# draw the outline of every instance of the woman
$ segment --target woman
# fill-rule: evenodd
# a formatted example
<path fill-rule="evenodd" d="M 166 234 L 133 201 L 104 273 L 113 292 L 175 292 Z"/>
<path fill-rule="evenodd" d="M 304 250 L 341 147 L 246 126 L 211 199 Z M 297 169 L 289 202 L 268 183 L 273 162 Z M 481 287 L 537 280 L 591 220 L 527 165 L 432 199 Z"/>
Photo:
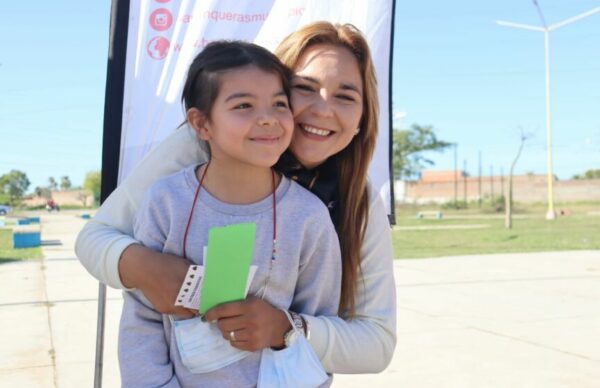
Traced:
<path fill-rule="evenodd" d="M 284 39 L 275 54 L 293 70 L 291 103 L 296 124 L 291 146 L 278 163 L 280 170 L 310 190 L 330 207 L 330 212 L 338 233 L 342 255 L 342 290 L 339 317 L 303 316 L 310 344 L 329 373 L 372 373 L 382 371 L 390 362 L 396 342 L 395 329 L 395 294 L 389 226 L 381 198 L 367 185 L 367 169 L 373 153 L 377 136 L 378 106 L 375 74 L 367 43 L 359 31 L 351 25 L 335 26 L 326 22 L 317 22 L 303 27 Z M 105 202 L 92 221 L 87 224 L 77 239 L 76 252 L 82 263 L 93 276 L 115 288 L 136 288 L 141 290 L 159 312 L 191 316 L 189 311 L 172 306 L 189 264 L 181 258 L 171 256 L 167 265 L 165 255 L 146 249 L 131 238 L 132 217 L 146 189 L 155 179 L 206 159 L 195 144 L 195 135 L 186 128 L 175 132 L 148 155 L 132 173 Z M 281 346 L 290 327 L 284 314 L 258 298 L 251 297 L 245 300 L 218 306 L 207 313 L 206 319 L 217 320 L 225 338 L 232 323 L 253 333 L 244 350 Z"/>

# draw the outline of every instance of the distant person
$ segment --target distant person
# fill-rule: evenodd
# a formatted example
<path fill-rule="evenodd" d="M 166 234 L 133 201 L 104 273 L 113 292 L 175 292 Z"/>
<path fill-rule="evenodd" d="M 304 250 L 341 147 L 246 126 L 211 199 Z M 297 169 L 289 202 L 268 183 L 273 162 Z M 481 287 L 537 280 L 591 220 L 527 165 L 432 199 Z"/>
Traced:
<path fill-rule="evenodd" d="M 329 208 L 340 242 L 343 268 L 340 307 L 336 316 L 302 314 L 310 334 L 308 340 L 328 373 L 373 373 L 381 371 L 390 363 L 396 343 L 396 307 L 390 229 L 385 208 L 377 192 L 367 183 L 367 170 L 376 143 L 378 123 L 378 107 L 376 83 L 373 64 L 367 43 L 361 33 L 353 26 L 317 22 L 304 26 L 284 39 L 274 53 L 293 70 L 291 101 L 296 124 L 290 147 L 275 167 L 317 195 Z M 190 263 L 177 257 L 156 253 L 130 237 L 133 233 L 132 219 L 146 189 L 155 180 L 185 167 L 206 161 L 207 155 L 197 148 L 191 128 L 176 131 L 150 152 L 121 185 L 114 191 L 80 233 L 76 245 L 77 256 L 92 275 L 116 289 L 138 288 L 162 313 L 193 314 L 173 305 Z M 251 300 L 231 303 L 208 313 L 206 318 L 224 320 L 229 316 L 237 316 L 252 325 L 254 341 L 248 344 L 247 350 L 256 350 L 271 346 L 271 341 L 276 340 L 280 343 L 289 329 L 285 314 L 262 300 Z"/>
<path fill-rule="evenodd" d="M 47 200 L 46 208 L 48 212 L 56 211 L 60 211 L 60 206 L 52 199 L 48 199 L 50 200 Z"/>

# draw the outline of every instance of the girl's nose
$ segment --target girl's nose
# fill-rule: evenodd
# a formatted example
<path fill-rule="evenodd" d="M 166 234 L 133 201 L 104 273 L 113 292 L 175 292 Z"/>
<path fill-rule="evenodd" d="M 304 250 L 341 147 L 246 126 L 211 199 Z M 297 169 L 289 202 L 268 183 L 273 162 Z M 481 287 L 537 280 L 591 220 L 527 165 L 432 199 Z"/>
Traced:
<path fill-rule="evenodd" d="M 260 126 L 270 126 L 275 124 L 276 123 L 276 119 L 274 115 L 270 112 L 264 112 L 258 117 L 257 121 Z"/>

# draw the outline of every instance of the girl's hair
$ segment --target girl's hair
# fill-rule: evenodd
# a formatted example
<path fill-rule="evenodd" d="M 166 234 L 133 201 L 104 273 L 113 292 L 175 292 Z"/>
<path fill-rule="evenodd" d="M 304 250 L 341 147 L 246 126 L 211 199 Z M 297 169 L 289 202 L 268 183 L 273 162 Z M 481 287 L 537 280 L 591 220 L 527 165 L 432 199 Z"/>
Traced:
<path fill-rule="evenodd" d="M 266 49 L 255 44 L 242 41 L 229 41 L 221 40 L 209 43 L 195 58 L 191 64 L 188 71 L 182 94 L 182 101 L 186 111 L 192 108 L 197 108 L 210 119 L 210 112 L 218 95 L 220 75 L 229 70 L 247 66 L 254 66 L 266 72 L 272 73 L 280 77 L 284 91 L 289 101 L 290 93 L 290 84 L 291 72 L 275 55 Z"/>
<path fill-rule="evenodd" d="M 363 243 L 369 210 L 369 197 L 367 187 L 367 172 L 375 147 L 378 129 L 378 106 L 377 83 L 373 63 L 367 41 L 359 30 L 351 24 L 335 25 L 328 22 L 316 22 L 305 26 L 286 37 L 274 52 L 284 64 L 293 69 L 306 49 L 317 44 L 326 44 L 346 48 L 354 55 L 358 63 L 363 83 L 363 111 L 359 126 L 360 130 L 347 147 L 335 155 L 339 174 L 338 192 L 341 215 L 337 228 L 342 254 L 342 288 L 339 313 L 351 317 L 355 315 L 357 289 L 360 267 L 361 248 Z"/>

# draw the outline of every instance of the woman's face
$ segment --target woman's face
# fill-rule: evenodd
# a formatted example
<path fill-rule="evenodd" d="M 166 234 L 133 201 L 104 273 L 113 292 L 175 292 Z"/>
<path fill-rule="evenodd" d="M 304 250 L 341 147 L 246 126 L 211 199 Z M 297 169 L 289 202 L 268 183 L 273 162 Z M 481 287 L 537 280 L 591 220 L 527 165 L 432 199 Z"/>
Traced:
<path fill-rule="evenodd" d="M 293 70 L 295 74 L 292 81 L 291 100 L 295 123 L 295 127 L 290 148 L 294 155 L 304 167 L 312 168 L 322 163 L 328 158 L 345 148 L 356 134 L 363 112 L 363 84 L 357 59 L 347 48 L 325 44 L 318 44 L 310 47 L 302 54 Z"/>

